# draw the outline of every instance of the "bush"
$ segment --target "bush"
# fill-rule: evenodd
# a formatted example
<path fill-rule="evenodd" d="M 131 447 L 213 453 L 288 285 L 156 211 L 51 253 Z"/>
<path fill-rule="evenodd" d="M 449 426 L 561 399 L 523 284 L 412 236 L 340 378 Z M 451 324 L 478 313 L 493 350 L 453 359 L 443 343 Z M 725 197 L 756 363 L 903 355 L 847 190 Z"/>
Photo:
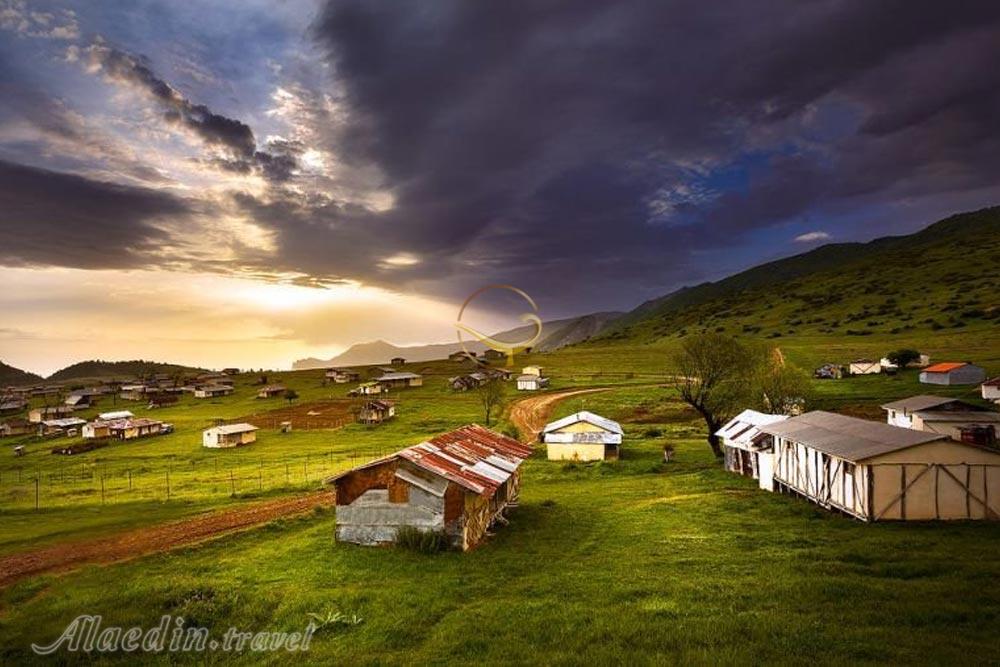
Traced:
<path fill-rule="evenodd" d="M 403 526 L 398 529 L 396 535 L 396 546 L 420 553 L 429 554 L 441 552 L 450 549 L 450 538 L 444 530 L 436 531 L 429 530 L 425 531 L 411 526 Z"/>
<path fill-rule="evenodd" d="M 663 436 L 663 431 L 658 428 L 651 428 L 646 430 L 643 434 L 645 438 L 658 438 Z"/>

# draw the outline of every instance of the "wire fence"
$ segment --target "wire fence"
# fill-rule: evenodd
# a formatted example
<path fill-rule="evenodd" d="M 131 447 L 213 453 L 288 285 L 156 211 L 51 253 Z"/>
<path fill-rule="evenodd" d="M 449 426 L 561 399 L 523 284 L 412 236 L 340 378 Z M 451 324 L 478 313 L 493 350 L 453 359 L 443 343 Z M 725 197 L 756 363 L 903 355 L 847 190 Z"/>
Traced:
<path fill-rule="evenodd" d="M 112 465 L 85 462 L 64 465 L 54 470 L 38 469 L 27 466 L 15 466 L 0 470 L 0 511 L 94 506 L 147 501 L 173 501 L 246 496 L 281 490 L 315 488 L 331 475 L 393 452 L 392 448 L 373 447 L 350 452 L 318 451 L 296 456 L 259 458 L 241 457 L 237 461 L 223 458 L 177 461 L 152 466 L 138 462 L 124 462 Z"/>

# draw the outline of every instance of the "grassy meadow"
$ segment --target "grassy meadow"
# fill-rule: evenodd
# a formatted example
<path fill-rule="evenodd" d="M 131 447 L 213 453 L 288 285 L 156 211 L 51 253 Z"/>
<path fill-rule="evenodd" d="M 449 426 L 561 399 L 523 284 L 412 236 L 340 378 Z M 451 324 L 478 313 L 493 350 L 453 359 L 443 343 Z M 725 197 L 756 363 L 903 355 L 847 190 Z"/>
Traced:
<path fill-rule="evenodd" d="M 30 654 L 30 643 L 51 643 L 78 613 L 102 614 L 105 625 L 153 627 L 167 613 L 221 636 L 227 629 L 297 631 L 314 615 L 357 614 L 360 624 L 331 623 L 319 629 L 306 656 L 309 662 L 365 664 L 406 663 L 664 663 L 984 663 L 1000 661 L 995 635 L 1000 606 L 993 555 L 1000 547 L 1000 525 L 989 523 L 867 525 L 821 510 L 802 500 L 759 491 L 754 481 L 723 473 L 704 441 L 704 426 L 665 383 L 674 342 L 644 345 L 583 345 L 517 359 L 546 365 L 556 391 L 572 387 L 611 386 L 606 392 L 570 397 L 557 406 L 555 417 L 586 408 L 620 421 L 626 430 L 622 461 L 588 465 L 547 462 L 541 450 L 525 464 L 522 501 L 492 538 L 471 553 L 424 554 L 335 544 L 333 508 L 195 546 L 122 563 L 28 578 L 0 591 L 0 664 L 28 664 L 50 661 Z M 452 393 L 444 379 L 462 370 L 460 364 L 433 362 L 406 367 L 427 374 L 425 387 L 395 392 L 399 417 L 383 426 L 260 432 L 257 444 L 233 450 L 202 449 L 200 431 L 220 420 L 287 406 L 283 399 L 255 400 L 255 375 L 239 376 L 235 395 L 215 400 L 184 399 L 149 415 L 175 424 L 175 433 L 63 458 L 47 453 L 58 441 L 30 443 L 27 457 L 0 459 L 0 554 L 19 552 L 319 487 L 328 473 L 482 417 L 474 393 Z M 939 360 L 969 357 L 1000 374 L 1000 340 L 966 331 L 917 341 L 875 336 L 836 342 L 794 338 L 781 342 L 786 357 L 802 366 L 881 354 L 894 347 L 916 346 Z M 927 391 L 911 372 L 814 383 L 814 406 L 878 416 L 878 402 Z M 323 386 L 321 371 L 268 374 L 298 391 L 300 403 L 343 397 L 349 385 Z M 38 509 L 12 482 L 20 465 L 23 475 L 50 479 Z M 235 659 L 221 654 L 143 656 L 145 663 L 195 662 L 213 664 Z M 251 665 L 301 663 L 302 654 L 245 654 L 238 660 Z M 62 654 L 63 663 L 90 662 L 94 656 Z M 121 470 L 133 470 L 134 490 L 125 488 Z M 677 452 L 669 463 L 661 462 L 664 444 Z M 93 482 L 104 473 L 105 503 Z M 170 469 L 172 490 L 165 499 L 165 469 Z M 107 663 L 130 659 L 121 654 L 102 657 Z M 969 388 L 934 389 L 967 396 Z M 233 494 L 228 471 L 240 480 Z"/>

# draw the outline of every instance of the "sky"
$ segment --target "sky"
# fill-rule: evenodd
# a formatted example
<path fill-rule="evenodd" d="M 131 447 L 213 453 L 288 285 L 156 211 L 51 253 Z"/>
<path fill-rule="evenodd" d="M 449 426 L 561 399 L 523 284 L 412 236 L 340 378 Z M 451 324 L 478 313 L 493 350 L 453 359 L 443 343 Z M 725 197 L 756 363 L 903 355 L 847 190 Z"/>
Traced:
<path fill-rule="evenodd" d="M 365 0 L 72 2 L 40 0 L 0 1 L 0 360 L 44 374 L 79 360 L 144 358 L 207 366 L 287 368 L 296 357 L 330 357 L 353 343 L 381 338 L 400 345 L 453 340 L 456 314 L 465 297 L 487 283 L 513 284 L 532 294 L 544 319 L 634 307 L 646 299 L 822 245 L 911 232 L 952 213 L 1000 204 L 1000 2 L 798 0 L 687 2 L 669 0 L 497 2 Z M 478 315 L 483 328 L 514 326 L 507 314 L 483 306 Z"/>

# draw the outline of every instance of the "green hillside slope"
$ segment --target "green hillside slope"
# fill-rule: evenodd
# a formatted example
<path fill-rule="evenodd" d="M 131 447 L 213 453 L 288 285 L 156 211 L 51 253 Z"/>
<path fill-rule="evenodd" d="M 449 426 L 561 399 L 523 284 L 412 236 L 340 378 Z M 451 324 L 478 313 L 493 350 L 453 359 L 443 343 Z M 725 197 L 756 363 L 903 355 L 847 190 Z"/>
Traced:
<path fill-rule="evenodd" d="M 200 371 L 205 370 L 173 364 L 141 360 L 111 362 L 96 360 L 91 360 L 77 363 L 62 369 L 47 378 L 51 381 L 63 381 L 77 379 L 120 378 L 142 377 L 156 373 L 166 373 L 170 374 Z"/>
<path fill-rule="evenodd" d="M 0 387 L 7 386 L 17 386 L 33 384 L 42 381 L 41 377 L 6 364 L 0 361 Z"/>
<path fill-rule="evenodd" d="M 831 244 L 797 256 L 762 265 L 720 281 L 687 288 L 644 304 L 620 319 L 595 339 L 595 345 L 618 341 L 648 343 L 697 331 L 715 331 L 774 338 L 799 335 L 844 337 L 1000 327 L 1000 207 L 956 215 L 936 223 L 913 235 L 880 239 L 864 244 Z"/>

